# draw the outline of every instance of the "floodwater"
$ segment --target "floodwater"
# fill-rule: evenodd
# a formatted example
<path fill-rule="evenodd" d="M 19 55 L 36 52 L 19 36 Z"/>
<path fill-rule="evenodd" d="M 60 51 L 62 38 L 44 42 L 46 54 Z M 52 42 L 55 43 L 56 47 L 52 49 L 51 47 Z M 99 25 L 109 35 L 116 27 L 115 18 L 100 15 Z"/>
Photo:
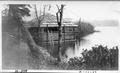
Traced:
<path fill-rule="evenodd" d="M 109 46 L 107 47 L 110 48 L 114 46 L 116 46 L 120 47 L 120 27 L 97 27 L 94 29 L 100 32 L 95 32 L 82 38 L 82 39 L 79 44 L 77 42 L 74 47 L 75 48 L 70 48 L 70 47 L 65 51 L 67 52 L 65 52 L 68 57 L 68 59 L 72 57 L 79 56 L 81 56 L 81 54 L 84 49 L 89 49 L 87 50 L 92 49 L 90 48 L 97 45 L 101 45 L 100 44 L 105 46 Z"/>

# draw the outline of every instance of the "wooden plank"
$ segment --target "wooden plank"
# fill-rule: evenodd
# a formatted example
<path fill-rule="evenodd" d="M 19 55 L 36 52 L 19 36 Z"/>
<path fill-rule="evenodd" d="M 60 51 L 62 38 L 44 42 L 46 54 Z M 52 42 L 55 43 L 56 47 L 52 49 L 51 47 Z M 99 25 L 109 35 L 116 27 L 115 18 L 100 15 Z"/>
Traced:
<path fill-rule="evenodd" d="M 69 32 L 65 31 L 67 32 L 61 32 L 64 33 L 73 33 L 73 32 L 74 31 Z M 74 33 L 78 33 L 79 32 L 74 32 Z"/>
<path fill-rule="evenodd" d="M 72 39 L 66 39 L 65 41 L 76 41 L 74 39 L 70 40 Z M 47 41 L 41 41 L 44 42 L 49 42 Z M 52 40 L 55 41 L 59 41 L 57 40 Z M 64 43 L 64 40 L 62 40 L 63 41 Z"/>
<path fill-rule="evenodd" d="M 77 32 L 61 32 L 64 33 L 79 33 Z M 48 33 L 46 32 L 38 32 L 41 33 Z M 55 33 L 56 33 L 56 32 L 55 31 Z"/>
<path fill-rule="evenodd" d="M 41 42 L 44 44 L 46 43 L 46 45 L 49 45 L 50 42 Z M 70 40 L 72 41 L 65 41 L 68 42 L 75 42 L 75 40 Z M 58 41 L 54 41 L 54 43 L 58 43 Z M 64 41 L 61 42 L 64 43 Z"/>

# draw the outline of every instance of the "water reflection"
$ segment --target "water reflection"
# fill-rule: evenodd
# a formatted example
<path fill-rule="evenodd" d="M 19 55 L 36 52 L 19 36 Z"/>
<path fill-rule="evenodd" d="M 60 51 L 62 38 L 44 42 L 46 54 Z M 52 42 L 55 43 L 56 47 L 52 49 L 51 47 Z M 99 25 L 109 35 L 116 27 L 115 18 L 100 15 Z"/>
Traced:
<path fill-rule="evenodd" d="M 75 43 L 75 44 L 74 48 L 69 47 L 65 52 L 68 57 L 68 59 L 72 57 L 79 56 L 81 56 L 82 51 L 85 49 L 86 49 L 90 50 L 92 46 L 100 45 L 100 44 L 108 47 L 109 48 L 114 47 L 112 46 L 116 46 L 120 47 L 120 28 L 118 27 L 97 27 L 94 29 L 101 32 L 96 32 L 87 36 L 83 37 L 81 41 L 79 43 Z"/>

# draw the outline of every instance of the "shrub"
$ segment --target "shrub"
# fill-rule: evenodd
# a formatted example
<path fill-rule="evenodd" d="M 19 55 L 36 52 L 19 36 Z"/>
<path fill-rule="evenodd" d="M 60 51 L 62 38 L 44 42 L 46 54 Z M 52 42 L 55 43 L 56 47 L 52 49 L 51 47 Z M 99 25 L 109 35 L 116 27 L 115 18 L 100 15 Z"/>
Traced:
<path fill-rule="evenodd" d="M 76 66 L 80 68 L 78 69 L 82 68 L 87 69 L 110 69 L 114 68 L 112 69 L 118 68 L 118 47 L 114 47 L 110 49 L 109 50 L 107 46 L 105 47 L 101 46 L 103 45 L 98 45 L 100 46 L 92 47 L 92 50 L 84 50 L 84 52 L 82 54 L 83 57 L 79 57 L 78 59 L 78 57 L 72 58 L 70 59 L 68 63 L 69 63 L 70 66 L 76 67 Z"/>

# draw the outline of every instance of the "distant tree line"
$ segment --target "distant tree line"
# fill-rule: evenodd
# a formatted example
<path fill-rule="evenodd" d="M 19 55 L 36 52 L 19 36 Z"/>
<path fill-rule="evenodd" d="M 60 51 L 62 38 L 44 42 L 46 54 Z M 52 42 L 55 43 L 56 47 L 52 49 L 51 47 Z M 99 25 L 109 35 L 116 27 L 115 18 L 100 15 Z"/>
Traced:
<path fill-rule="evenodd" d="M 94 26 L 87 22 L 85 22 L 79 21 L 74 24 L 78 25 L 77 30 L 75 30 L 79 33 L 76 33 L 76 39 L 80 39 L 82 37 L 94 32 Z"/>

